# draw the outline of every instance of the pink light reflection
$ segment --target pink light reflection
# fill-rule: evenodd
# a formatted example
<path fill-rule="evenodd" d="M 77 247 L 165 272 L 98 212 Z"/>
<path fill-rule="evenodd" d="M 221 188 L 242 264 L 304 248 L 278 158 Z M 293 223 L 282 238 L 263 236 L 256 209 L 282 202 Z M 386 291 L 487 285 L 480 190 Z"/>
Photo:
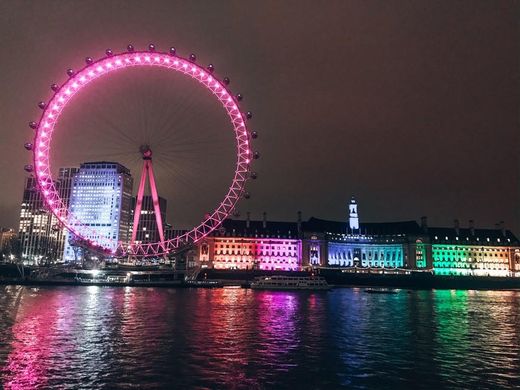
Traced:
<path fill-rule="evenodd" d="M 49 305 L 53 302 L 41 302 L 38 305 L 32 304 L 28 312 L 22 312 L 12 329 L 14 340 L 11 345 L 11 350 L 4 368 L 3 383 L 5 389 L 20 390 L 45 386 L 48 377 L 47 373 L 48 369 L 46 363 L 51 355 L 60 351 L 54 350 L 49 330 L 54 327 L 57 319 L 56 310 L 50 310 Z"/>

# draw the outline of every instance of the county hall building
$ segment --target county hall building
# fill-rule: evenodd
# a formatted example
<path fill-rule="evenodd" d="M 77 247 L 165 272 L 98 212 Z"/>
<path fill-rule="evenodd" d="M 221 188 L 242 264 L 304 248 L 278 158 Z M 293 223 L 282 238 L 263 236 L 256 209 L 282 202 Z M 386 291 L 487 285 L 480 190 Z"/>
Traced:
<path fill-rule="evenodd" d="M 353 198 L 348 205 L 348 217 L 345 222 L 311 218 L 303 223 L 299 214 L 296 222 L 268 221 L 265 212 L 261 221 L 250 220 L 249 216 L 244 220 L 227 219 L 221 228 L 198 244 L 198 255 L 201 266 L 218 269 L 249 269 L 294 271 L 316 267 L 330 267 L 347 269 L 357 272 L 405 272 L 410 270 L 430 272 L 439 275 L 508 276 L 520 276 L 520 241 L 501 225 L 495 229 L 476 229 L 471 220 L 467 228 L 461 228 L 457 220 L 452 227 L 428 227 L 426 216 L 422 217 L 420 224 L 415 221 L 372 223 L 360 223 L 357 203 Z"/>

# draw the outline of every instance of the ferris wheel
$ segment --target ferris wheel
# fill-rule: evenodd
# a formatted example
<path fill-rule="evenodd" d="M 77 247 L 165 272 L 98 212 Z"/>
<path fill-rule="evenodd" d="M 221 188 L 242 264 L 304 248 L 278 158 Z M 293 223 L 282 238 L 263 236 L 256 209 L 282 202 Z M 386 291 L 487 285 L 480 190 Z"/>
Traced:
<path fill-rule="evenodd" d="M 127 256 L 140 257 L 159 256 L 174 252 L 199 241 L 219 227 L 224 220 L 232 214 L 239 200 L 251 197 L 245 188 L 247 179 L 256 179 L 257 174 L 251 171 L 252 160 L 260 158 L 259 153 L 252 150 L 251 140 L 258 137 L 257 131 L 249 131 L 248 122 L 252 117 L 250 110 L 244 113 L 239 105 L 243 95 L 232 93 L 229 87 L 229 77 L 217 78 L 214 73 L 215 69 L 211 63 L 205 67 L 198 65 L 194 53 L 185 58 L 180 57 L 173 46 L 166 52 L 157 51 L 155 44 L 150 44 L 146 50 L 137 50 L 129 44 L 124 52 L 117 53 L 107 48 L 104 57 L 97 60 L 87 57 L 83 68 L 77 71 L 67 69 L 68 78 L 62 85 L 54 84 L 50 85 L 53 93 L 47 103 L 42 101 L 37 104 L 42 111 L 39 121 L 32 121 L 28 124 L 35 132 L 33 142 L 25 143 L 25 148 L 33 153 L 33 164 L 25 166 L 25 170 L 34 174 L 37 182 L 37 187 L 49 209 L 56 217 L 72 234 L 91 248 L 115 256 Z M 235 141 L 236 160 L 233 178 L 224 197 L 212 212 L 206 213 L 202 221 L 182 234 L 169 238 L 164 238 L 159 209 L 154 210 L 158 216 L 159 242 L 135 242 L 135 233 L 129 242 L 119 241 L 115 243 L 108 238 L 96 240 L 89 239 L 96 233 L 95 228 L 81 220 L 68 209 L 57 188 L 51 172 L 52 140 L 61 116 L 69 106 L 74 104 L 74 97 L 86 86 L 104 77 L 130 68 L 142 69 L 151 67 L 164 69 L 181 74 L 195 80 L 217 100 L 224 109 L 232 129 Z M 140 150 L 144 162 L 143 173 L 147 172 L 152 183 L 154 179 L 151 162 L 153 150 L 147 145 L 141 145 Z M 134 226 L 138 221 L 140 208 L 139 195 L 142 200 L 142 175 L 134 218 Z M 156 204 L 157 195 L 154 191 L 155 182 L 152 187 L 152 195 Z"/>

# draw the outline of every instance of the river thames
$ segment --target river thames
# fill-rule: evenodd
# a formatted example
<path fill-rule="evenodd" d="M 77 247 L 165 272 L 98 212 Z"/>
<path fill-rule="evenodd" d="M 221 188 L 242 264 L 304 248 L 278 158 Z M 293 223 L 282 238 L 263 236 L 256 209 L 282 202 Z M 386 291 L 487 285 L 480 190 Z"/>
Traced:
<path fill-rule="evenodd" d="M 233 389 L 292 388 L 326 389 L 333 388 L 511 388 L 520 387 L 520 291 L 401 291 L 394 295 L 368 294 L 362 289 L 335 289 L 328 292 L 278 292 L 241 289 L 186 289 L 86 287 L 61 287 L 35 288 L 16 286 L 0 286 L 0 362 L 3 388 L 10 389 L 52 388 L 88 389 L 147 388 L 229 388 Z"/>

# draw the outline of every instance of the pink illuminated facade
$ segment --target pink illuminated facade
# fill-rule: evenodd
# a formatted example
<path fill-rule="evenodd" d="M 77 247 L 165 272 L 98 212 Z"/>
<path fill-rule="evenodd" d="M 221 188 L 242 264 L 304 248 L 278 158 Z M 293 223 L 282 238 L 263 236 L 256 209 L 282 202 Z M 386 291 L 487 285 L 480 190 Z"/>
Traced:
<path fill-rule="evenodd" d="M 211 236 L 204 239 L 198 246 L 199 258 L 202 267 L 206 267 L 218 269 L 245 269 L 296 271 L 301 270 L 301 263 L 302 243 L 298 236 L 296 223 L 256 221 L 225 220 L 220 230 Z"/>

